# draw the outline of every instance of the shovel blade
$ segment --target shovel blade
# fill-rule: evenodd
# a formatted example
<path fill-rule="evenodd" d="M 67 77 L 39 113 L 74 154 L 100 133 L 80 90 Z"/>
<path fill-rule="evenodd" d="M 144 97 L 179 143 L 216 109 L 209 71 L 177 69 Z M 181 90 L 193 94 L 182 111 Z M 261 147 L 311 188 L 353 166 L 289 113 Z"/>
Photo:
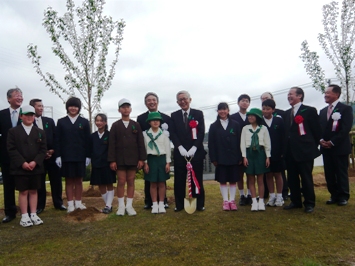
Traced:
<path fill-rule="evenodd" d="M 184 201 L 184 207 L 185 211 L 189 214 L 193 214 L 196 210 L 197 207 L 196 202 L 196 198 L 185 198 Z"/>

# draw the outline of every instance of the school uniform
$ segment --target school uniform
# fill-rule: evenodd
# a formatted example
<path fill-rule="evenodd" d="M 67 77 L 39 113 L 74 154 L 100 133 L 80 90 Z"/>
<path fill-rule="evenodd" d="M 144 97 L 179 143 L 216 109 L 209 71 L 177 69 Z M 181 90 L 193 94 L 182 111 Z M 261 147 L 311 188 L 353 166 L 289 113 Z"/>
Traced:
<path fill-rule="evenodd" d="M 264 125 L 258 126 L 254 131 L 252 125 L 246 125 L 242 130 L 240 147 L 242 153 L 242 157 L 248 159 L 248 168 L 247 166 L 244 173 L 252 175 L 262 174 L 270 171 L 270 169 L 266 167 L 265 163 L 267 157 L 271 158 L 271 143 L 269 134 L 267 129 Z M 252 135 L 255 133 L 258 137 L 258 144 L 260 145 L 251 146 L 252 142 Z"/>
<path fill-rule="evenodd" d="M 85 177 L 86 172 L 86 168 L 85 164 L 86 158 L 90 158 L 90 128 L 89 121 L 79 115 L 73 124 L 68 116 L 62 118 L 58 120 L 56 130 L 56 157 L 61 157 L 62 163 L 61 171 L 61 175 L 67 178 Z"/>
<path fill-rule="evenodd" d="M 221 183 L 233 182 L 234 183 L 240 180 L 239 170 L 239 165 L 242 160 L 242 157 L 240 147 L 240 139 L 241 131 L 239 123 L 231 119 L 224 120 L 217 119 L 210 127 L 208 135 L 208 140 L 209 154 L 211 162 L 217 162 L 217 165 L 215 173 L 215 180 Z"/>
<path fill-rule="evenodd" d="M 109 184 L 116 183 L 116 173 L 110 169 L 110 164 L 107 160 L 108 153 L 109 131 L 105 130 L 101 136 L 98 131 L 91 134 L 90 139 L 91 139 L 90 144 L 91 171 L 90 185 L 104 185 Z"/>
<path fill-rule="evenodd" d="M 240 112 L 236 112 L 238 113 L 235 113 L 231 115 L 230 115 L 229 119 L 235 120 L 235 121 L 239 123 L 241 130 L 242 130 L 244 126 L 250 124 L 245 113 L 245 120 L 243 115 L 243 118 Z"/>
<path fill-rule="evenodd" d="M 147 161 L 149 168 L 149 173 L 144 173 L 144 179 L 150 182 L 164 182 L 170 178 L 169 171 L 167 174 L 165 170 L 166 163 L 171 163 L 171 153 L 170 140 L 168 136 L 160 129 L 156 132 L 154 132 L 150 129 L 143 132 L 145 146 L 147 153 Z M 151 135 L 151 137 L 148 136 Z"/>
<path fill-rule="evenodd" d="M 7 148 L 10 160 L 11 160 L 10 167 L 10 174 L 15 177 L 16 189 L 22 191 L 30 189 L 32 190 L 40 188 L 40 177 L 44 172 L 44 166 L 43 162 L 47 151 L 45 132 L 42 130 L 32 125 L 29 134 L 25 131 L 23 124 L 9 130 L 7 138 Z M 35 161 L 37 166 L 31 171 L 29 171 L 22 168 L 23 163 Z"/>
<path fill-rule="evenodd" d="M 142 131 L 140 125 L 136 122 L 130 119 L 127 127 L 123 124 L 122 118 L 112 124 L 109 137 L 108 158 L 108 162 L 116 162 L 117 167 L 129 167 L 133 169 L 137 167 L 138 161 L 146 161 L 146 153 Z"/>

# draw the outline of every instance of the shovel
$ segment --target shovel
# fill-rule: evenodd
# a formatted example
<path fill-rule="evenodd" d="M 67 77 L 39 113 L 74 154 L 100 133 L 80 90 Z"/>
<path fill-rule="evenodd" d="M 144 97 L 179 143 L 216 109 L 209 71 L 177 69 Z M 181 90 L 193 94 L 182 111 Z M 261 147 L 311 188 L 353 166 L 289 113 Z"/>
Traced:
<path fill-rule="evenodd" d="M 191 172 L 193 172 L 191 163 L 190 162 L 192 158 L 191 157 L 188 161 L 186 157 L 185 158 L 186 162 L 187 160 L 187 172 L 188 190 L 189 195 L 188 197 L 184 199 L 184 207 L 185 211 L 189 214 L 193 214 L 196 210 L 196 198 L 194 198 L 192 197 L 191 180 Z"/>

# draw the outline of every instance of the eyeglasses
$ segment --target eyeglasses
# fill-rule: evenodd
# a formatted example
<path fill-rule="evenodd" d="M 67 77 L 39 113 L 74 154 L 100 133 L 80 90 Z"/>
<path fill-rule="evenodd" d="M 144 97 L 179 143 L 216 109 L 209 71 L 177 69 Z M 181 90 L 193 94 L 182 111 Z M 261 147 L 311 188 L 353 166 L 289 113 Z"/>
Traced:
<path fill-rule="evenodd" d="M 178 103 L 179 101 L 180 103 L 184 101 L 185 102 L 186 102 L 190 99 L 188 98 L 182 98 L 178 99 Z"/>

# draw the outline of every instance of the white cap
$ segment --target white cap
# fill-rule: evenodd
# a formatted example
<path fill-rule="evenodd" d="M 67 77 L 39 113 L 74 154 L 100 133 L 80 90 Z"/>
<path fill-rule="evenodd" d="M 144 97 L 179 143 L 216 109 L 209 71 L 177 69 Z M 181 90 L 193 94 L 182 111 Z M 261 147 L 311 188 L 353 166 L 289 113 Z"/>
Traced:
<path fill-rule="evenodd" d="M 29 105 L 21 107 L 21 112 L 19 113 L 24 114 L 28 114 L 32 113 L 35 114 L 35 110 L 33 106 Z"/>
<path fill-rule="evenodd" d="M 124 98 L 122 99 L 118 102 L 118 107 L 120 107 L 125 104 L 127 104 L 131 105 L 131 103 L 128 99 Z"/>

